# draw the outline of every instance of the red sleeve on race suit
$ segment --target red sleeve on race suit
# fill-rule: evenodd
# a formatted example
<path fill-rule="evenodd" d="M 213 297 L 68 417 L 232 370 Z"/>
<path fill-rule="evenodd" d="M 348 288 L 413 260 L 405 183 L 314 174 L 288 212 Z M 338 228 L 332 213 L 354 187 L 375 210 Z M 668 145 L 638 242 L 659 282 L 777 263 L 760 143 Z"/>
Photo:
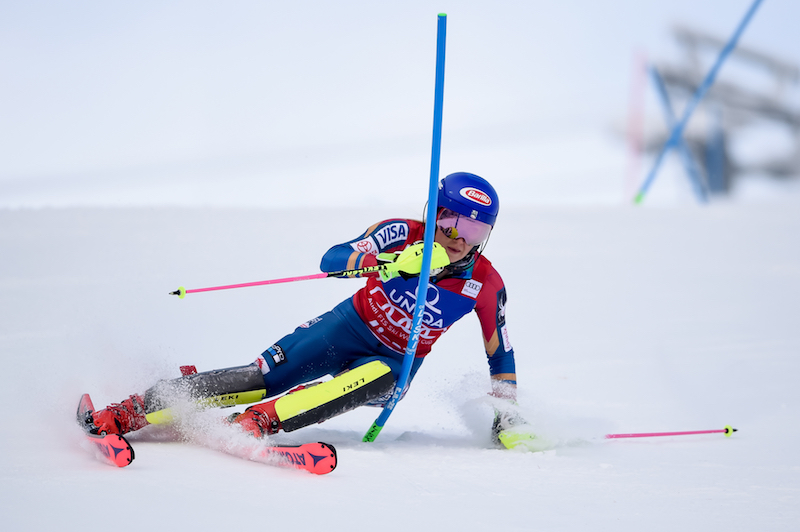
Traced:
<path fill-rule="evenodd" d="M 324 272 L 357 269 L 378 265 L 376 257 L 379 253 L 398 251 L 403 249 L 409 244 L 422 238 L 423 224 L 417 221 L 404 219 L 390 219 L 378 223 L 370 227 L 361 235 L 353 240 L 336 245 L 329 249 L 322 258 L 320 268 Z"/>
<path fill-rule="evenodd" d="M 477 299 L 475 311 L 478 315 L 482 330 L 491 375 L 517 372 L 515 368 L 514 351 L 509 341 L 505 318 L 506 304 L 506 290 L 501 277 L 486 258 L 480 257 L 475 267 L 473 278 L 480 280 L 483 284 Z"/>

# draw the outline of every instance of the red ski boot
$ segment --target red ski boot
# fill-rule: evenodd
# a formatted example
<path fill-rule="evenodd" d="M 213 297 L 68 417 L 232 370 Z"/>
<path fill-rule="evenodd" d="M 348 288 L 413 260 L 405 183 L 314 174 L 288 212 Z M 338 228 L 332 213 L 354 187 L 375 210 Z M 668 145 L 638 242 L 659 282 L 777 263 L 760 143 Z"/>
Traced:
<path fill-rule="evenodd" d="M 276 399 L 268 402 L 252 406 L 246 409 L 244 413 L 238 414 L 234 414 L 228 418 L 231 423 L 239 424 L 244 431 L 250 433 L 257 438 L 260 438 L 277 433 L 281 428 L 281 424 L 275 410 L 275 405 Z"/>
<path fill-rule="evenodd" d="M 145 417 L 144 398 L 140 395 L 131 395 L 129 398 L 118 404 L 116 403 L 93 413 L 92 417 L 95 428 L 90 431 L 99 434 L 125 434 L 143 428 L 149 424 Z"/>

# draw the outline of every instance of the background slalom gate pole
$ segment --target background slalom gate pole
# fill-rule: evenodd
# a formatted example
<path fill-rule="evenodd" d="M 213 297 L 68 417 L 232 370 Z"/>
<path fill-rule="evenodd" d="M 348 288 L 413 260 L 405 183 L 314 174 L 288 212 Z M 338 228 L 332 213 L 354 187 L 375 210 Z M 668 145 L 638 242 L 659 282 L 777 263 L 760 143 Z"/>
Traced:
<path fill-rule="evenodd" d="M 672 436 L 695 435 L 701 434 L 724 433 L 726 437 L 729 437 L 738 430 L 729 425 L 721 429 L 709 430 L 691 431 L 669 432 L 645 433 L 613 434 L 604 435 L 605 439 L 639 438 L 646 437 L 661 437 Z"/>
<path fill-rule="evenodd" d="M 713 84 L 722 65 L 738 43 L 739 38 L 763 0 L 755 0 L 736 29 L 734 33 L 725 46 L 720 52 L 716 61 L 697 90 L 687 104 L 680 120 L 675 124 L 668 139 L 657 156 L 652 168 L 634 199 L 634 204 L 640 204 L 643 200 L 653 182 L 667 152 L 676 147 L 692 114 L 699 103 Z"/>
<path fill-rule="evenodd" d="M 681 135 L 676 142 L 676 148 L 682 160 L 685 169 L 689 177 L 696 196 L 700 202 L 704 203 L 708 201 L 708 188 L 703 175 L 683 137 Z M 650 66 L 648 70 L 655 86 L 658 95 L 661 102 L 667 124 L 670 131 L 674 128 L 677 121 L 669 98 L 665 84 L 661 75 L 655 66 Z"/>
<path fill-rule="evenodd" d="M 424 235 L 423 256 L 410 334 L 403 360 L 400 376 L 390 399 L 372 426 L 362 440 L 370 443 L 376 439 L 395 407 L 407 385 L 421 333 L 422 319 L 427 301 L 432 254 L 436 223 L 437 197 L 442 128 L 446 26 L 446 14 L 438 14 L 435 91 L 432 154 L 426 222 Z"/>

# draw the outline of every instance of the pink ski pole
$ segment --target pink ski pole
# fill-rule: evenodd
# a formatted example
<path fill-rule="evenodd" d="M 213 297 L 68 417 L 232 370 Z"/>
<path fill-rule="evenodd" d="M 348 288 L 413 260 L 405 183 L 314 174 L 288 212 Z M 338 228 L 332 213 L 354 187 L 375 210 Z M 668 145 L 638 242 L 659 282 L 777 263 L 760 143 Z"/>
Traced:
<path fill-rule="evenodd" d="M 643 433 L 611 434 L 604 435 L 606 439 L 636 438 L 647 437 L 683 436 L 684 435 L 710 434 L 715 433 L 724 433 L 726 437 L 729 437 L 738 430 L 729 425 L 722 429 L 693 431 L 669 432 Z"/>
<path fill-rule="evenodd" d="M 248 287 L 292 282 L 335 277 L 335 278 L 348 277 L 352 277 L 363 274 L 380 272 L 388 267 L 385 263 L 380 265 L 352 270 L 345 270 L 333 272 L 323 272 L 316 274 L 252 282 L 193 289 L 186 289 L 182 287 L 175 291 L 168 293 L 171 295 L 177 295 L 180 299 L 184 298 L 186 294 Z"/>

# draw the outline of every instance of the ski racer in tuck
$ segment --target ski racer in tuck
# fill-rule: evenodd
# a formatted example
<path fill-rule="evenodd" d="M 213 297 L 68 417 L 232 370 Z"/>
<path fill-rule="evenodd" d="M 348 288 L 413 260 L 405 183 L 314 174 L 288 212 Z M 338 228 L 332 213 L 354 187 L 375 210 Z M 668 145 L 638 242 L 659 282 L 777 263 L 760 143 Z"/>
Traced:
<path fill-rule="evenodd" d="M 423 222 L 406 219 L 389 219 L 375 224 L 354 240 L 333 246 L 322 258 L 321 269 L 326 272 L 357 269 L 385 264 L 385 271 L 366 275 L 366 286 L 331 310 L 303 324 L 265 350 L 253 364 L 187 375 L 173 380 L 161 381 L 141 395 L 137 395 L 93 413 L 91 431 L 123 434 L 166 419 L 162 416 L 178 399 L 205 400 L 252 392 L 258 395 L 253 401 L 280 396 L 227 418 L 258 437 L 293 430 L 322 421 L 362 405 L 382 406 L 388 400 L 400 373 L 406 345 L 409 338 L 422 257 Z M 437 339 L 455 322 L 474 310 L 478 314 L 494 396 L 515 402 L 516 380 L 514 353 L 506 329 L 506 290 L 499 274 L 482 253 L 498 216 L 499 200 L 494 188 L 480 176 L 463 172 L 451 174 L 440 181 L 432 270 L 421 334 L 410 376 L 409 384 Z M 496 442 L 511 447 L 520 439 L 521 420 L 513 413 L 497 411 L 492 431 Z M 312 382 L 326 376 L 334 377 L 323 383 Z"/>

